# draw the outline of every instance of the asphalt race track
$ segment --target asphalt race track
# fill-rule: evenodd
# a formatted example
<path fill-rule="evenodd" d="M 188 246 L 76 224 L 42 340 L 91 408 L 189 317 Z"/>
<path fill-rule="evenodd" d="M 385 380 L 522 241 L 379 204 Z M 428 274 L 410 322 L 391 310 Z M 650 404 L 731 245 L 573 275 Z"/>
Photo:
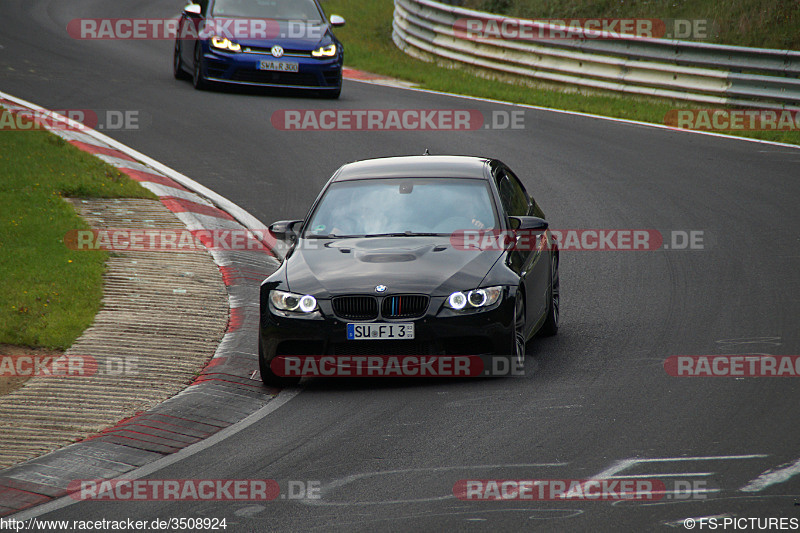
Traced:
<path fill-rule="evenodd" d="M 347 80 L 340 101 L 241 91 L 200 92 L 171 76 L 172 41 L 77 41 L 66 33 L 67 22 L 78 17 L 172 17 L 182 8 L 182 0 L 3 0 L 0 4 L 0 89 L 50 109 L 122 110 L 138 112 L 139 130 L 103 132 L 183 173 L 240 205 L 263 222 L 302 217 L 325 181 L 343 163 L 369 157 L 420 153 L 491 155 L 513 168 L 546 212 L 553 228 L 660 229 L 669 246 L 671 231 L 703 231 L 703 250 L 562 252 L 562 325 L 558 337 L 530 341 L 525 377 L 476 380 L 312 380 L 284 406 L 226 440 L 148 476 L 152 479 L 275 479 L 284 491 L 290 481 L 319 482 L 321 498 L 264 502 L 80 502 L 42 517 L 68 520 L 193 517 L 227 518 L 228 531 L 309 530 L 639 530 L 681 528 L 686 517 L 800 517 L 800 378 L 683 378 L 666 375 L 663 360 L 672 355 L 755 354 L 800 355 L 800 249 L 799 244 L 800 150 L 540 110 L 525 109 L 523 130 L 366 132 L 279 131 L 270 124 L 271 113 L 287 109 L 470 109 L 489 115 L 518 108 Z M 677 481 L 709 490 L 684 500 L 671 494 L 656 502 L 560 501 L 461 501 L 453 497 L 453 484 L 462 479 L 587 479 L 614 475 L 662 479 L 670 490 Z"/>

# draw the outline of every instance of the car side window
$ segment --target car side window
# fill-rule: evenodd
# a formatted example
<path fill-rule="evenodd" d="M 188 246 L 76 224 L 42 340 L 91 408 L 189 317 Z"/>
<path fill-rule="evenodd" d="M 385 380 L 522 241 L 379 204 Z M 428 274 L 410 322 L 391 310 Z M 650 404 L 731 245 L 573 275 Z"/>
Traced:
<path fill-rule="evenodd" d="M 194 0 L 194 2 L 201 6 L 201 13 L 206 16 L 208 10 L 209 0 Z"/>
<path fill-rule="evenodd" d="M 533 197 L 529 195 L 519 179 L 511 171 L 507 169 L 507 175 L 511 178 L 512 184 L 516 184 L 526 199 L 526 202 L 528 206 L 528 210 L 527 215 L 544 219 L 547 218 Z"/>
<path fill-rule="evenodd" d="M 529 207 L 529 198 L 524 188 L 516 177 L 509 171 L 500 168 L 497 176 L 499 193 L 506 213 L 511 216 L 524 216 L 528 215 Z"/>

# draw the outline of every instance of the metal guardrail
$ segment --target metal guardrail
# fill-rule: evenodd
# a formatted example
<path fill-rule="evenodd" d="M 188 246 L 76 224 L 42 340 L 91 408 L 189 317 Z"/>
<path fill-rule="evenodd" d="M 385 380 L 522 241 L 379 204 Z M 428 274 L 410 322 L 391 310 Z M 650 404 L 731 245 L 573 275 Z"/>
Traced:
<path fill-rule="evenodd" d="M 472 66 L 483 72 L 523 78 L 539 82 L 565 84 L 591 89 L 669 98 L 712 104 L 777 109 L 800 109 L 800 51 L 752 48 L 633 36 L 618 36 L 613 39 L 596 39 L 590 30 L 570 29 L 581 36 L 576 38 L 508 40 L 497 38 L 468 39 L 455 23 L 467 19 L 509 21 L 506 17 L 461 8 L 429 0 L 394 0 L 393 40 L 399 48 L 410 55 L 427 61 L 443 59 Z M 546 22 L 519 21 L 544 32 L 560 29 Z"/>

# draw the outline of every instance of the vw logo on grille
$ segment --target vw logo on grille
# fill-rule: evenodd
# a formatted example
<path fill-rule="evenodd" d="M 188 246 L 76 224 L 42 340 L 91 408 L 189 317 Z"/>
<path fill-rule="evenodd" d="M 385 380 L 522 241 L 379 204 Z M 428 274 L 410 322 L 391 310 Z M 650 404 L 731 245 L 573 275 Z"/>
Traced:
<path fill-rule="evenodd" d="M 375 287 L 375 291 L 378 293 L 382 293 L 386 291 L 387 290 L 387 286 L 383 285 L 378 285 Z"/>
<path fill-rule="evenodd" d="M 271 48 L 271 53 L 275 58 L 279 58 L 283 56 L 284 54 L 284 50 L 281 46 L 277 45 L 276 45 Z"/>

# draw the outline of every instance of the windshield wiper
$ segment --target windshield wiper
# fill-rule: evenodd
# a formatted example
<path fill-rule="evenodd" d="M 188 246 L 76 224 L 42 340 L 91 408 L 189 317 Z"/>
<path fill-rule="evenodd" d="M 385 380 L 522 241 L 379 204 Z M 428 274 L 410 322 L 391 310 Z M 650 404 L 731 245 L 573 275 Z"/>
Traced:
<path fill-rule="evenodd" d="M 332 234 L 310 234 L 305 236 L 304 238 L 309 239 L 339 239 L 362 238 L 367 237 L 370 235 L 352 234 L 348 234 L 344 235 L 336 234 L 330 233 Z"/>
<path fill-rule="evenodd" d="M 399 237 L 410 236 L 414 237 L 419 236 L 448 236 L 449 234 L 445 233 L 423 232 L 418 232 L 407 231 L 403 232 L 385 233 L 368 234 L 363 237 Z"/>
<path fill-rule="evenodd" d="M 360 235 L 353 235 L 325 234 L 307 234 L 302 238 L 311 239 L 334 239 L 357 238 L 393 237 L 407 237 L 430 236 L 449 236 L 449 233 L 419 232 L 406 231 L 406 232 L 379 233 Z"/>

